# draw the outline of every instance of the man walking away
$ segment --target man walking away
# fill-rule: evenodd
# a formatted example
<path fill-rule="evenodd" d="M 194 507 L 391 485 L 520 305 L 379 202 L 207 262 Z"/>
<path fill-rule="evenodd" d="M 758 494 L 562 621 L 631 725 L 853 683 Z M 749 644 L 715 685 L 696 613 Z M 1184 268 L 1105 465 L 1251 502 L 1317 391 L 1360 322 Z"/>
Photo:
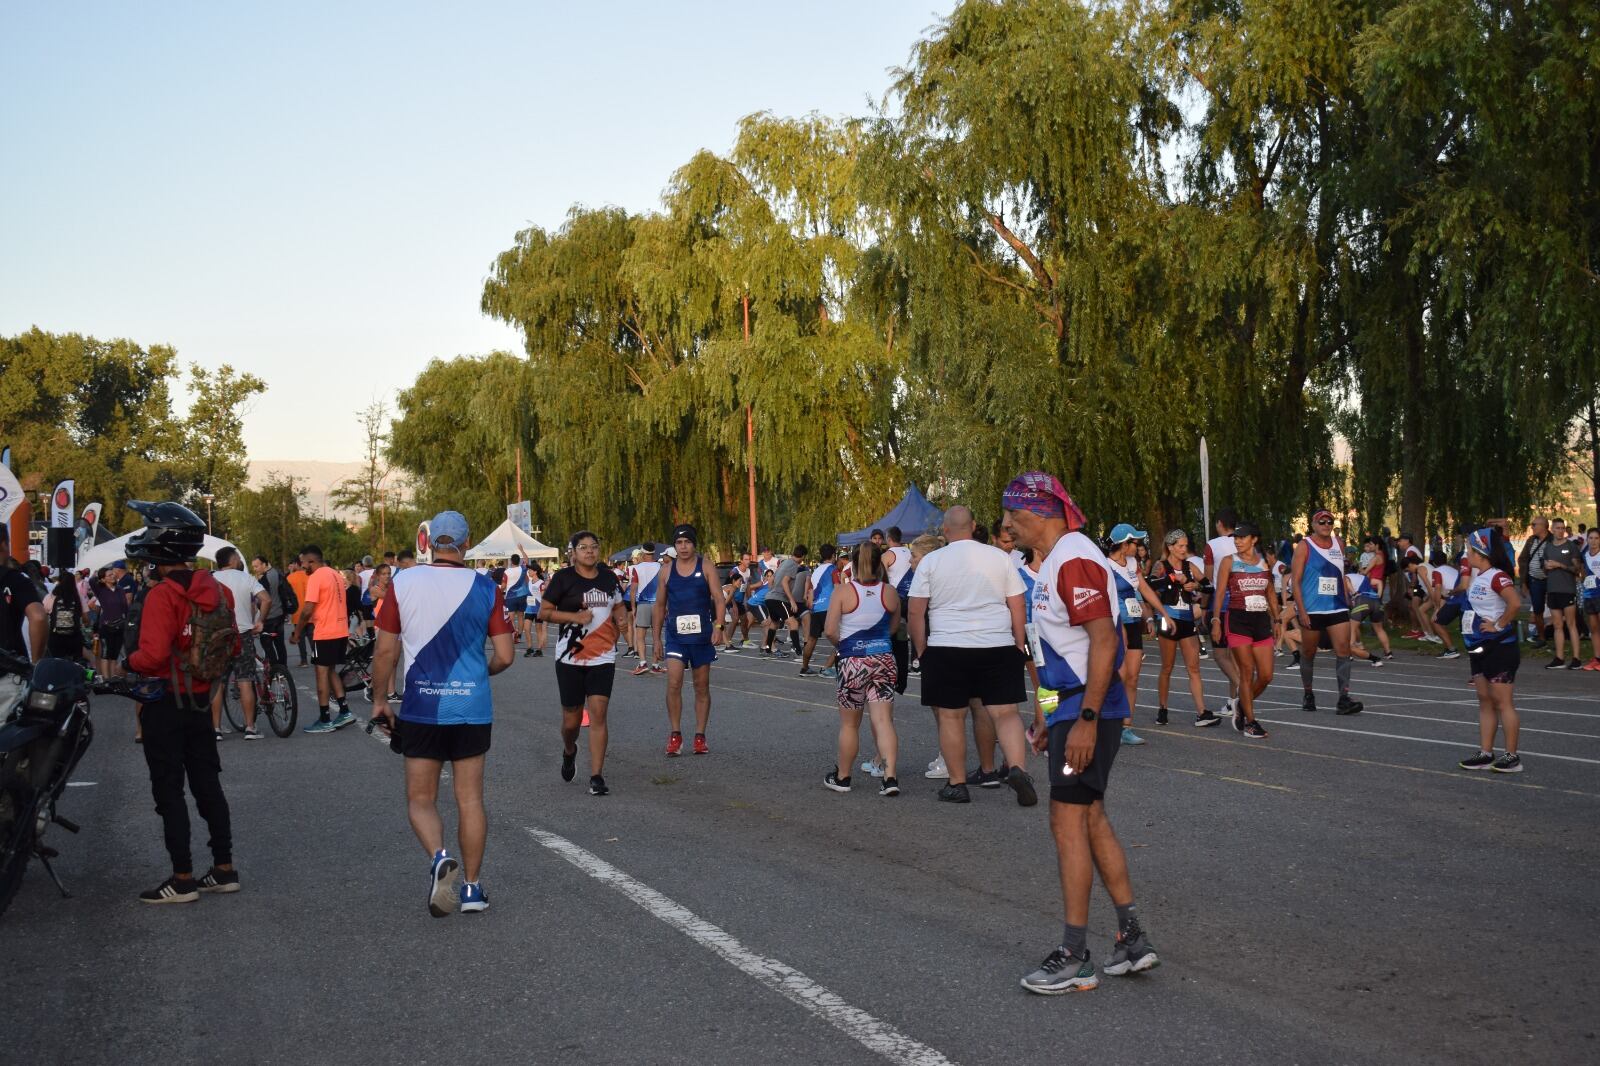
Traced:
<path fill-rule="evenodd" d="M 214 579 L 228 590 L 233 604 L 236 625 L 241 637 L 238 650 L 226 672 L 212 688 L 210 704 L 212 725 L 218 741 L 221 737 L 221 720 L 225 691 L 230 683 L 235 684 L 246 723 L 244 737 L 247 741 L 261 738 L 255 727 L 256 703 L 255 683 L 257 675 L 254 640 L 261 631 L 269 598 L 258 579 L 244 572 L 242 557 L 236 549 L 226 546 L 217 551 Z"/>

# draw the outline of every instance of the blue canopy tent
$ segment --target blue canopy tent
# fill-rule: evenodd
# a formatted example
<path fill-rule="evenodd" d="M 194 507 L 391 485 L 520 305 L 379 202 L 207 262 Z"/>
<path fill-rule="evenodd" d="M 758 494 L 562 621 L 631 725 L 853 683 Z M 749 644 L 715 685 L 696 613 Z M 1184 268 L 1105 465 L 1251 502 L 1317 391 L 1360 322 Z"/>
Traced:
<path fill-rule="evenodd" d="M 923 533 L 936 531 L 942 522 L 943 512 L 929 502 L 915 485 L 911 485 L 898 503 L 879 520 L 864 528 L 851 532 L 840 533 L 837 539 L 840 547 L 849 547 L 869 539 L 873 529 L 880 529 L 886 532 L 892 526 L 898 526 L 905 542 Z"/>

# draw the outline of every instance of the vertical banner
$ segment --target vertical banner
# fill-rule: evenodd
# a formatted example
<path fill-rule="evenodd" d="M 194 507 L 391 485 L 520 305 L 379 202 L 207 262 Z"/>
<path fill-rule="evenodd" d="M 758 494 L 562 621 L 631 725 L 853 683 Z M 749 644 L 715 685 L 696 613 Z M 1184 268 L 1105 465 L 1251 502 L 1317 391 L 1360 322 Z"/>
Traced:
<path fill-rule="evenodd" d="M 101 503 L 96 502 L 85 507 L 78 520 L 76 527 L 76 551 L 80 555 L 88 548 L 95 544 L 100 513 L 104 507 Z"/>
<path fill-rule="evenodd" d="M 525 533 L 532 534 L 531 515 L 531 501 L 524 500 L 507 506 L 507 518 L 514 525 Z"/>
<path fill-rule="evenodd" d="M 75 523 L 74 506 L 75 483 L 73 479 L 67 479 L 58 483 L 52 495 L 49 527 L 72 529 Z"/>
<path fill-rule="evenodd" d="M 1199 451 L 1202 496 L 1203 518 L 1203 531 L 1198 541 L 1202 544 L 1213 535 L 1210 513 L 1210 482 L 1209 459 L 1206 439 L 1202 436 L 1200 440 Z"/>
<path fill-rule="evenodd" d="M 431 550 L 430 525 L 428 521 L 422 521 L 417 528 L 415 548 L 418 564 L 428 564 L 432 561 Z"/>
<path fill-rule="evenodd" d="M 0 523 L 6 524 L 9 534 L 10 552 L 19 564 L 26 561 L 29 556 L 29 531 L 31 523 L 31 509 L 18 480 L 10 469 L 10 450 L 7 446 L 0 455 L 0 492 Z"/>

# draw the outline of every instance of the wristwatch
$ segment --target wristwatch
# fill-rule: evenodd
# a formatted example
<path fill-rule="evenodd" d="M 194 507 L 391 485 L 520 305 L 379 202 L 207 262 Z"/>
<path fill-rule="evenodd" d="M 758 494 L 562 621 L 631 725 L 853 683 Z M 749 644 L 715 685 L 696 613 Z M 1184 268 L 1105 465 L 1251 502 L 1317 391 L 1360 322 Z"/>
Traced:
<path fill-rule="evenodd" d="M 1080 711 L 1079 719 L 1083 721 L 1094 722 L 1098 717 L 1098 713 L 1096 709 L 1089 707 L 1083 707 Z"/>

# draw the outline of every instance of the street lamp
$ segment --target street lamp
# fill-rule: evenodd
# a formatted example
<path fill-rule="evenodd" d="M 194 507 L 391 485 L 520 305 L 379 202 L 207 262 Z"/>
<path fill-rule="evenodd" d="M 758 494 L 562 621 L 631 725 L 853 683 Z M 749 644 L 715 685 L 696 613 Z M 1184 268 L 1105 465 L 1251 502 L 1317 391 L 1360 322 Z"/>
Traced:
<path fill-rule="evenodd" d="M 215 497 L 210 493 L 205 493 L 202 497 L 206 504 L 207 510 L 207 526 L 208 534 L 212 533 L 212 504 Z"/>

